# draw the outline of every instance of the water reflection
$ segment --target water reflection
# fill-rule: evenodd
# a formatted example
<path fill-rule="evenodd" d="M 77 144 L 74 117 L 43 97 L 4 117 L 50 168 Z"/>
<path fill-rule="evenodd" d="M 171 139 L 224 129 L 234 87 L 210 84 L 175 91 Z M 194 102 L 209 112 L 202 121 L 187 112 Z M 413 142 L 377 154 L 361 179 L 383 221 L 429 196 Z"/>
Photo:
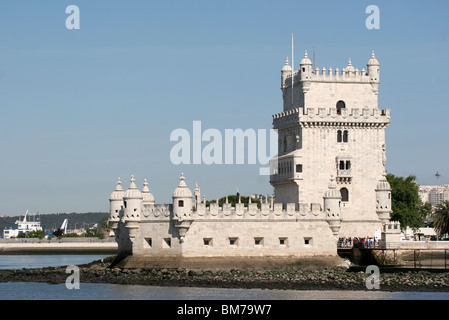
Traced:
<path fill-rule="evenodd" d="M 29 283 L 20 282 L 16 283 L 0 283 L 0 299 L 5 300 L 51 300 L 55 299 L 60 300 L 449 300 L 449 293 L 445 292 L 399 292 L 326 290 L 327 291 L 276 290 L 207 288 L 167 287 L 128 285 L 80 283 L 80 290 L 68 290 L 64 284 Z"/>

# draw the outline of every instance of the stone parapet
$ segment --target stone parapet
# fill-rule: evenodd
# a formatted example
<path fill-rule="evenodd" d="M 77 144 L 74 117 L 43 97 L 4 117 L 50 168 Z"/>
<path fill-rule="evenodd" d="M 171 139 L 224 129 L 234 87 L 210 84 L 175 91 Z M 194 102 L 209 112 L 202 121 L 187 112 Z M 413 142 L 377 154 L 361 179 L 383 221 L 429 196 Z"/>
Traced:
<path fill-rule="evenodd" d="M 196 209 L 192 209 L 191 218 L 195 220 L 217 219 L 221 220 L 232 219 L 241 219 L 242 221 L 258 219 L 267 220 L 305 220 L 309 219 L 318 220 L 323 220 L 325 216 L 319 203 L 308 204 L 298 203 L 289 203 L 285 204 L 279 203 L 262 203 L 259 208 L 257 203 L 251 203 L 246 206 L 242 203 L 237 203 L 234 208 L 230 203 L 224 203 L 221 207 L 215 203 L 211 203 L 208 207 L 203 203 L 199 203 Z M 150 204 L 143 207 L 143 215 L 141 222 L 152 220 L 163 221 L 167 221 L 173 218 L 171 210 L 171 204 L 156 205 Z"/>
<path fill-rule="evenodd" d="M 154 219 L 165 220 L 169 219 L 172 215 L 172 204 L 146 204 L 144 205 L 143 206 L 143 213 L 142 220 Z"/>
<path fill-rule="evenodd" d="M 342 109 L 339 115 L 336 108 L 295 108 L 273 115 L 273 125 L 275 129 L 287 126 L 291 124 L 299 123 L 303 126 L 319 125 L 328 126 L 334 126 L 343 125 L 368 127 L 373 126 L 380 126 L 384 127 L 388 125 L 390 121 L 390 109 L 363 108 Z"/>
<path fill-rule="evenodd" d="M 338 82 L 347 83 L 360 83 L 369 84 L 373 82 L 373 81 L 364 68 L 360 71 L 357 69 L 352 70 L 346 69 L 339 70 L 338 68 L 334 69 L 330 68 L 328 69 L 324 68 L 320 69 L 316 68 L 310 75 L 306 81 L 313 82 L 329 82 L 334 83 Z M 292 76 L 291 73 L 285 76 L 285 80 L 283 86 L 284 88 L 291 87 L 291 80 Z M 296 83 L 300 82 L 300 70 L 295 70 L 293 74 L 295 81 L 295 87 Z"/>

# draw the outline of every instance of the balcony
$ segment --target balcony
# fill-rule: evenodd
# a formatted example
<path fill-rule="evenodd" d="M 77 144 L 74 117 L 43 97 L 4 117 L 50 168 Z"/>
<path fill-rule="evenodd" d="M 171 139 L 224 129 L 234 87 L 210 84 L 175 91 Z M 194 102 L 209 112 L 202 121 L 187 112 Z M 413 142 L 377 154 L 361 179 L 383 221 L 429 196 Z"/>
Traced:
<path fill-rule="evenodd" d="M 284 156 L 274 158 L 274 159 L 270 160 L 270 183 L 273 183 L 290 180 L 302 179 L 302 174 L 303 166 L 301 161 L 302 157 L 293 155 L 284 155 Z"/>
<path fill-rule="evenodd" d="M 338 183 L 351 183 L 352 181 L 351 158 L 337 158 L 337 179 L 336 179 Z"/>

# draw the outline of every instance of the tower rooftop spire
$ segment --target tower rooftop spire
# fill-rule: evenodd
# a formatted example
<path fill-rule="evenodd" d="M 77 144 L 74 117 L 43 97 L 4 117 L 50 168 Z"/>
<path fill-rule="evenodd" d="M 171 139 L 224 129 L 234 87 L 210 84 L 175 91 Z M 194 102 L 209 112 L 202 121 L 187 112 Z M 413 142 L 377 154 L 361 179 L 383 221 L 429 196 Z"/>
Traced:
<path fill-rule="evenodd" d="M 183 173 L 181 173 L 180 180 L 178 187 L 175 190 L 173 194 L 173 197 L 192 197 L 192 192 L 189 190 L 185 181 L 185 178 Z"/>
<path fill-rule="evenodd" d="M 308 56 L 308 54 L 307 50 L 305 50 L 305 54 L 304 57 L 301 62 L 300 65 L 306 65 L 304 64 L 312 65 L 312 63 Z"/>
<path fill-rule="evenodd" d="M 143 186 L 142 192 L 150 192 L 149 187 L 148 189 L 148 184 L 147 179 L 144 179 L 144 184 L 143 182 L 144 188 Z"/>
<path fill-rule="evenodd" d="M 124 197 L 125 198 L 141 198 L 142 196 L 140 190 L 139 191 L 135 183 L 134 175 L 131 175 L 130 184 L 127 191 L 125 192 Z"/>
<path fill-rule="evenodd" d="M 116 185 L 115 191 L 123 191 L 123 187 L 121 185 L 122 183 L 120 178 L 118 178 L 117 183 L 117 187 Z"/>
<path fill-rule="evenodd" d="M 135 180 L 134 175 L 131 175 L 131 180 L 130 178 L 131 185 L 130 183 L 129 189 L 137 189 L 137 187 L 135 183 Z"/>
<path fill-rule="evenodd" d="M 292 70 L 292 66 L 291 68 L 290 63 L 288 57 L 287 57 L 284 65 L 282 69 L 282 71 L 290 71 Z"/>
<path fill-rule="evenodd" d="M 369 60 L 367 65 L 370 66 L 377 66 L 379 65 L 379 61 L 377 59 L 375 55 L 374 50 L 372 50 L 372 52 L 371 59 Z"/>
<path fill-rule="evenodd" d="M 143 202 L 146 203 L 153 203 L 155 202 L 154 197 L 150 192 L 149 187 L 148 189 L 148 184 L 147 179 L 144 179 L 144 183 L 143 184 L 144 186 L 142 190 Z"/>

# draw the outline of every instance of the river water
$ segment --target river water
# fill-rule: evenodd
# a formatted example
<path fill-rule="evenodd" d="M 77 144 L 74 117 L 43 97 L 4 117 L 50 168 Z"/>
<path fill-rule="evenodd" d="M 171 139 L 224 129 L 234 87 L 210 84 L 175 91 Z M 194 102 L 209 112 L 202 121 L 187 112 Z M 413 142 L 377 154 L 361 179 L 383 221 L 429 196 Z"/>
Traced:
<path fill-rule="evenodd" d="M 395 292 L 373 291 L 356 291 L 334 290 L 329 291 L 317 290 L 310 291 L 296 290 L 233 289 L 215 288 L 165 287 L 129 285 L 81 283 L 79 289 L 68 289 L 65 284 L 55 284 L 24 282 L 10 282 L 8 283 L 0 283 L 0 300 L 281 300 L 423 300 L 449 300 L 449 292 Z M 0 255 L 0 269 L 39 268 L 49 266 L 59 266 L 83 264 L 106 257 L 98 255 L 10 255 Z"/>

